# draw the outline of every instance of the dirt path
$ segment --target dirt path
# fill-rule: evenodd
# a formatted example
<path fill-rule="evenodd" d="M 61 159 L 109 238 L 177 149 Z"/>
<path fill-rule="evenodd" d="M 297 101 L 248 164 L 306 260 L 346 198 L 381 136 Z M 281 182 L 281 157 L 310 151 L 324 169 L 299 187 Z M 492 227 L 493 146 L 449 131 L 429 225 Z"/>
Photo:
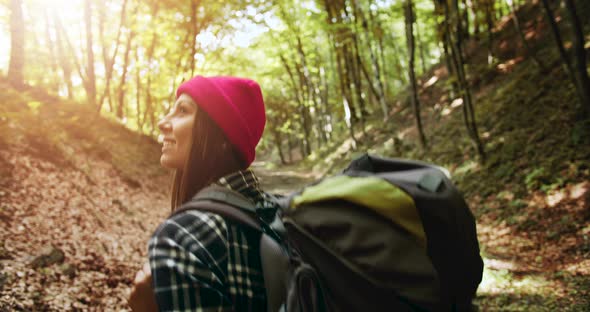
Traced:
<path fill-rule="evenodd" d="M 319 178 L 319 174 L 299 169 L 293 166 L 284 166 L 274 169 L 267 169 L 268 163 L 264 161 L 258 161 L 252 164 L 252 168 L 260 179 L 261 186 L 265 191 L 270 193 L 287 194 L 300 189 L 306 185 Z"/>

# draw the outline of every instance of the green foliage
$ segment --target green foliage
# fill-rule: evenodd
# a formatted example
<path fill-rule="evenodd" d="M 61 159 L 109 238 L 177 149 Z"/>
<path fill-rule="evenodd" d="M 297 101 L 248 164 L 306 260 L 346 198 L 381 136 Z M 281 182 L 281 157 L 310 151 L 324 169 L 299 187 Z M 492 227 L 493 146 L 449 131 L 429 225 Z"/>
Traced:
<path fill-rule="evenodd" d="M 536 189 L 540 187 L 547 178 L 547 174 L 544 168 L 540 167 L 541 168 L 536 168 L 532 170 L 529 174 L 526 175 L 524 181 L 527 188 L 528 189 Z"/>

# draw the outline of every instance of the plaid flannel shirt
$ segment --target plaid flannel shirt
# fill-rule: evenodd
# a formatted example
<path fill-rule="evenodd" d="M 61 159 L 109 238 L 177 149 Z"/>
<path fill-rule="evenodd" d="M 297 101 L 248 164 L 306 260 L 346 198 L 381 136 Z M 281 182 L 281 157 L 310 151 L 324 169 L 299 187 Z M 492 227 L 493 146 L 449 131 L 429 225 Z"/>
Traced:
<path fill-rule="evenodd" d="M 192 210 L 171 217 L 162 223 L 149 241 L 149 259 L 153 281 L 153 287 L 159 311 L 266 311 L 266 296 L 259 251 L 260 234 L 253 230 L 223 218 L 217 214 Z M 244 170 L 221 178 L 217 183 L 239 192 L 256 203 L 264 203 L 265 195 L 259 188 L 258 180 L 251 170 Z"/>

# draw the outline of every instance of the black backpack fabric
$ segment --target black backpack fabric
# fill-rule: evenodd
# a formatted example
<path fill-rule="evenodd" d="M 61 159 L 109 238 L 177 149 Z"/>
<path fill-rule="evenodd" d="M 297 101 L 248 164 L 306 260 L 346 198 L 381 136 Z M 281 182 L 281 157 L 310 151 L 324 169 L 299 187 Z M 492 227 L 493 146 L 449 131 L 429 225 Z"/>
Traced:
<path fill-rule="evenodd" d="M 472 311 L 471 303 L 482 277 L 483 266 L 476 234 L 475 220 L 465 201 L 442 168 L 422 162 L 365 155 L 353 161 L 341 174 L 318 181 L 287 197 L 277 198 L 275 207 L 258 207 L 238 193 L 218 186 L 206 188 L 175 213 L 191 209 L 214 212 L 261 231 L 260 249 L 269 311 Z"/>

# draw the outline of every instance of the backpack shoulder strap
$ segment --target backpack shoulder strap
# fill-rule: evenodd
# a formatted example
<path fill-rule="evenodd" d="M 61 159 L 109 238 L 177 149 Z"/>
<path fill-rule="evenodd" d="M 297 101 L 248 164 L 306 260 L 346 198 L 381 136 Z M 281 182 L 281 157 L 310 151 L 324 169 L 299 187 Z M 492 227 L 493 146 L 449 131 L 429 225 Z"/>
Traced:
<path fill-rule="evenodd" d="M 213 185 L 204 189 L 194 196 L 192 200 L 186 203 L 172 213 L 171 216 L 192 210 L 197 210 L 205 212 L 212 212 L 256 230 L 261 233 L 260 244 L 260 251 L 262 268 L 267 297 L 267 311 L 279 311 L 286 298 L 286 278 L 289 262 L 289 258 L 282 246 L 273 238 L 267 234 L 260 221 L 256 216 L 256 206 L 250 200 L 238 193 L 222 186 Z"/>
<path fill-rule="evenodd" d="M 222 186 L 217 185 L 213 185 L 203 189 L 199 192 L 193 197 L 192 201 L 201 201 L 206 200 L 224 203 L 248 212 L 249 213 L 256 213 L 256 207 L 254 203 L 243 195 L 238 192 Z"/>
<path fill-rule="evenodd" d="M 220 186 L 210 186 L 197 193 L 190 201 L 184 204 L 169 215 L 172 216 L 188 211 L 193 210 L 215 213 L 261 232 L 262 230 L 260 223 L 255 216 L 256 209 L 254 204 L 244 196 L 227 188 Z"/>
<path fill-rule="evenodd" d="M 287 294 L 287 284 L 286 286 L 289 264 L 289 257 L 282 246 L 268 235 L 262 233 L 260 241 L 260 248 L 261 262 L 263 270 L 264 284 L 266 289 L 267 301 L 267 311 L 272 312 L 280 311 L 283 304 L 285 303 Z"/>

